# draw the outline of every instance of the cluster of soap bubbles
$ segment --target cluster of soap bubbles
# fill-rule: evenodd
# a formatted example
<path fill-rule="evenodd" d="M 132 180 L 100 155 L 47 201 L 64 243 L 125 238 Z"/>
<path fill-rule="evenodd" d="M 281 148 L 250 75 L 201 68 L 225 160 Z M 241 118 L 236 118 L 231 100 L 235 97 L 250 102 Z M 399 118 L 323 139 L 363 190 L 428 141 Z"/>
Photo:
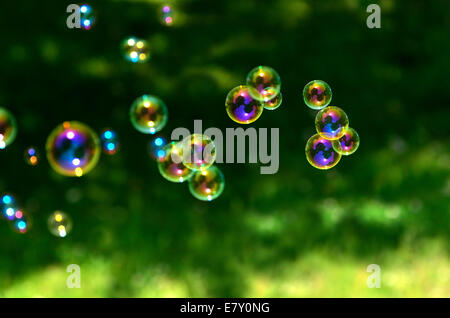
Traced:
<path fill-rule="evenodd" d="M 257 120 L 261 115 L 264 109 L 273 110 L 278 108 L 282 104 L 281 83 L 280 76 L 273 68 L 266 66 L 257 66 L 248 73 L 246 81 L 246 85 L 241 85 L 234 88 L 227 94 L 225 105 L 227 113 L 232 120 L 240 124 L 248 124 Z"/>
<path fill-rule="evenodd" d="M 326 82 L 319 80 L 315 80 L 307 83 L 303 91 L 303 96 L 305 104 L 312 109 L 319 111 L 315 119 L 316 134 L 309 138 L 306 144 L 305 151 L 306 157 L 309 163 L 315 168 L 324 170 L 329 169 L 337 165 L 340 160 L 342 155 L 349 155 L 355 152 L 359 146 L 360 141 L 357 133 L 354 129 L 349 127 L 349 120 L 346 114 L 341 108 L 334 106 L 327 106 L 331 103 L 332 93 L 331 88 Z"/>
<path fill-rule="evenodd" d="M 182 183 L 187 180 L 190 191 L 195 198 L 205 201 L 211 201 L 220 196 L 224 189 L 225 185 L 225 180 L 223 174 L 218 167 L 213 165 L 216 157 L 216 151 L 214 143 L 209 136 L 199 134 L 192 134 L 178 143 L 172 142 L 161 148 L 162 152 L 157 161 L 160 174 L 166 179 L 172 182 Z"/>
<path fill-rule="evenodd" d="M 30 226 L 30 222 L 27 216 L 19 206 L 16 200 L 13 195 L 9 194 L 3 194 L 0 198 L 0 208 L 1 214 L 5 219 L 9 221 L 15 231 L 19 233 L 23 234 L 27 232 Z"/>

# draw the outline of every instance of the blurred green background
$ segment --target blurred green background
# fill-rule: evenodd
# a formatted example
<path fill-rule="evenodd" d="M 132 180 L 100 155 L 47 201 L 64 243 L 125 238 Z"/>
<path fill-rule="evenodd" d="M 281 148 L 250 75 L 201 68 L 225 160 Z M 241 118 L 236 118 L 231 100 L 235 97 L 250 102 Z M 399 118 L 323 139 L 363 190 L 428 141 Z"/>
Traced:
<path fill-rule="evenodd" d="M 449 56 L 450 6 L 448 1 L 344 1 L 282 0 L 204 1 L 91 1 L 97 20 L 91 31 L 66 28 L 66 7 L 72 1 L 2 1 L 0 8 L 1 59 L 0 68 L 0 105 L 15 113 L 20 132 L 14 143 L 1 152 L 0 191 L 14 193 L 34 222 L 29 232 L 23 235 L 13 232 L 5 220 L 0 220 L 0 297 L 450 297 L 449 231 L 450 227 Z M 223 104 L 228 90 L 244 82 L 247 72 L 256 65 L 269 65 L 278 71 L 282 80 L 283 105 L 275 111 L 265 111 L 253 127 L 280 127 L 280 169 L 276 175 L 261 175 L 256 164 L 220 164 L 227 182 L 223 196 L 208 204 L 191 197 L 186 184 L 172 184 L 161 177 L 146 148 L 151 136 L 138 133 L 129 122 L 128 111 L 133 99 L 145 93 L 161 97 L 169 107 L 169 123 L 163 131 L 168 137 L 175 127 L 193 128 L 193 119 L 203 119 L 203 127 L 238 127 L 228 118 Z M 304 85 L 315 78 L 327 81 L 333 90 L 332 104 L 344 108 L 362 140 L 359 150 L 328 171 L 318 171 L 307 163 L 303 147 L 314 131 L 314 112 L 304 105 L 301 94 Z M 116 156 L 103 155 L 95 170 L 80 179 L 58 176 L 49 166 L 44 153 L 45 140 L 53 128 L 65 120 L 80 120 L 99 132 L 107 126 L 118 131 L 123 146 Z M 119 43 L 130 34 L 148 40 L 152 57 L 147 64 L 134 65 L 122 59 Z M 50 235 L 45 221 L 53 210 L 62 210 L 73 216 L 74 228 L 67 238 L 59 239 Z M 366 28 L 366 6 L 377 2 L 382 8 L 381 30 Z M 66 288 L 67 265 L 81 265 L 81 289 Z M 42 156 L 39 166 L 31 167 L 24 162 L 23 152 L 30 144 L 39 147 Z M 176 15 L 172 27 L 161 25 L 158 14 L 161 4 L 172 4 Z M 381 266 L 381 289 L 366 286 L 368 264 Z"/>

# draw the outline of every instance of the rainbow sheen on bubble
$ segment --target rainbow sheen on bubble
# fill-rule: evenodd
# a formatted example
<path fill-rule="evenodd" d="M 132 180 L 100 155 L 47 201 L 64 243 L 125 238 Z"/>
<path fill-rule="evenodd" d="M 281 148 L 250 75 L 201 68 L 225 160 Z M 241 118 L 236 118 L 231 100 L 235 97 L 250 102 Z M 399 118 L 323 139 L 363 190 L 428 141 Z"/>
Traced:
<path fill-rule="evenodd" d="M 63 238 L 67 236 L 70 232 L 72 228 L 72 221 L 69 215 L 61 211 L 56 211 L 50 215 L 48 219 L 48 228 L 51 234 L 55 236 Z"/>
<path fill-rule="evenodd" d="M 164 159 L 166 154 L 165 148 L 163 147 L 167 145 L 167 141 L 164 137 L 160 136 L 156 136 L 149 142 L 148 147 L 148 151 L 152 159 L 156 161 L 160 161 Z"/>
<path fill-rule="evenodd" d="M 11 221 L 15 219 L 16 215 L 16 212 L 19 210 L 15 199 L 13 195 L 9 194 L 3 194 L 0 198 L 0 210 L 2 217 L 6 219 Z"/>
<path fill-rule="evenodd" d="M 221 195 L 223 191 L 225 186 L 225 182 L 224 175 L 218 167 L 213 165 L 207 169 L 200 171 L 196 171 L 192 177 L 188 181 L 190 191 L 193 196 L 198 199 L 204 201 L 211 201 L 215 199 Z"/>
<path fill-rule="evenodd" d="M 268 101 L 264 102 L 263 103 L 264 108 L 268 110 L 274 110 L 281 106 L 282 100 L 282 94 L 280 91 L 275 97 Z"/>
<path fill-rule="evenodd" d="M 128 37 L 122 42 L 121 47 L 122 53 L 125 59 L 133 63 L 143 63 L 148 60 L 150 56 L 149 45 L 145 40 L 134 37 Z"/>
<path fill-rule="evenodd" d="M 306 158 L 310 164 L 314 167 L 318 169 L 324 170 L 329 169 L 335 166 L 341 159 L 341 155 L 333 149 L 333 141 L 326 139 L 318 134 L 311 136 L 307 143 L 305 149 Z"/>
<path fill-rule="evenodd" d="M 110 129 L 104 129 L 100 135 L 100 137 L 101 145 L 103 153 L 110 155 L 114 155 L 119 150 L 120 144 L 119 139 L 117 134 L 114 130 Z"/>
<path fill-rule="evenodd" d="M 332 92 L 330 86 L 325 82 L 321 80 L 313 80 L 305 85 L 303 92 L 303 98 L 306 105 L 312 109 L 319 110 L 329 105 L 331 101 L 332 97 Z"/>
<path fill-rule="evenodd" d="M 204 170 L 211 166 L 214 162 L 216 158 L 216 148 L 214 143 L 209 136 L 204 135 L 200 134 L 192 134 L 184 139 L 181 143 L 182 150 L 183 154 L 183 161 L 184 165 L 190 169 L 195 171 Z"/>
<path fill-rule="evenodd" d="M 47 139 L 46 146 L 47 157 L 51 167 L 57 172 L 65 176 L 75 176 L 79 177 L 91 171 L 96 165 L 99 159 L 101 151 L 100 142 L 96 133 L 86 125 L 76 121 L 69 121 L 57 126 L 51 133 Z"/>
<path fill-rule="evenodd" d="M 167 26 L 171 26 L 174 22 L 174 15 L 173 8 L 169 5 L 167 4 L 163 6 L 160 11 L 160 18 L 162 23 Z"/>
<path fill-rule="evenodd" d="M 182 162 L 183 156 L 182 148 L 176 143 L 173 142 L 168 144 L 162 148 L 165 153 L 164 157 L 157 162 L 159 171 L 162 176 L 166 179 L 172 182 L 176 182 L 180 183 L 185 181 L 189 179 L 193 175 L 194 171 L 185 166 Z"/>
<path fill-rule="evenodd" d="M 260 117 L 262 113 L 264 108 L 262 103 L 250 95 L 250 93 L 247 86 L 242 85 L 232 89 L 228 94 L 226 98 L 225 105 L 227 113 L 232 120 L 238 123 L 243 124 L 247 124 L 251 123 L 255 121 Z"/>
<path fill-rule="evenodd" d="M 167 122 L 168 118 L 168 111 L 166 106 L 164 102 L 159 98 L 155 96 L 149 95 L 143 95 L 135 100 L 132 105 L 130 109 L 130 119 L 132 124 L 136 129 L 142 133 L 147 134 L 153 134 L 163 129 Z"/>
<path fill-rule="evenodd" d="M 343 136 L 338 139 L 333 141 L 333 149 L 342 155 L 350 155 L 354 153 L 358 148 L 360 143 L 360 139 L 358 133 L 353 128 L 349 127 L 348 128 L 344 130 L 344 132 Z"/>
<path fill-rule="evenodd" d="M 30 227 L 30 223 L 29 219 L 22 211 L 18 210 L 17 212 L 16 210 L 16 216 L 12 222 L 12 226 L 15 231 L 21 234 L 22 234 L 26 233 L 29 229 Z"/>
<path fill-rule="evenodd" d="M 84 4 L 80 6 L 80 25 L 82 29 L 86 30 L 90 30 L 95 22 L 95 13 L 91 6 L 87 4 Z"/>
<path fill-rule="evenodd" d="M 40 157 L 40 155 L 38 151 L 35 147 L 29 147 L 25 150 L 24 155 L 25 162 L 31 166 L 35 166 L 38 164 Z"/>
<path fill-rule="evenodd" d="M 280 91 L 281 85 L 281 80 L 279 75 L 273 68 L 266 66 L 258 66 L 253 69 L 249 72 L 247 76 L 246 83 L 253 98 L 254 98 L 260 101 L 268 101 L 277 96 Z"/>
<path fill-rule="evenodd" d="M 17 134 L 17 126 L 16 121 L 14 117 L 9 111 L 5 109 L 0 107 L 0 150 L 5 148 L 13 142 Z"/>
<path fill-rule="evenodd" d="M 349 122 L 348 118 L 346 114 L 341 108 L 333 106 L 329 106 L 324 108 L 317 113 L 315 121 L 316 131 L 323 137 L 330 140 L 335 140 L 341 138 L 343 135 L 345 130 L 348 128 Z"/>

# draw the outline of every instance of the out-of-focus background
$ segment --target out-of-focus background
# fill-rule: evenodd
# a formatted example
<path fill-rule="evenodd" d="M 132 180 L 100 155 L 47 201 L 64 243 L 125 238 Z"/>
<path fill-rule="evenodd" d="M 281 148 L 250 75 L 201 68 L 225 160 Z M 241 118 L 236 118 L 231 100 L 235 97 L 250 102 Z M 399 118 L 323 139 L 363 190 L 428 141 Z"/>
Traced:
<path fill-rule="evenodd" d="M 0 152 L 0 191 L 13 193 L 33 220 L 32 228 L 24 235 L 12 231 L 6 220 L 0 220 L 0 297 L 400 297 L 450 297 L 449 232 L 450 228 L 449 57 L 450 6 L 448 1 L 312 1 L 293 0 L 193 1 L 90 1 L 96 12 L 96 23 L 90 31 L 66 28 L 68 1 L 2 1 L 0 8 L 0 105 L 15 114 L 20 132 L 13 144 Z M 275 175 L 260 175 L 258 164 L 220 164 L 227 182 L 223 195 L 211 203 L 196 200 L 189 192 L 186 184 L 171 183 L 162 178 L 146 151 L 150 135 L 141 134 L 131 126 L 128 114 L 132 100 L 145 93 L 161 97 L 169 107 L 169 122 L 162 132 L 168 136 L 175 127 L 193 128 L 193 119 L 203 119 L 203 127 L 238 127 L 225 113 L 224 102 L 228 90 L 244 82 L 248 71 L 258 65 L 269 65 L 278 71 L 282 80 L 283 105 L 275 111 L 265 111 L 252 127 L 280 127 L 280 170 Z M 318 171 L 307 163 L 304 152 L 305 143 L 314 132 L 314 112 L 305 106 L 301 94 L 304 85 L 315 78 L 327 81 L 333 90 L 332 104 L 344 108 L 361 139 L 360 149 L 329 171 Z M 82 121 L 98 132 L 107 126 L 118 131 L 123 146 L 115 156 L 102 156 L 95 170 L 80 179 L 58 176 L 49 166 L 44 153 L 45 140 L 54 127 L 66 120 Z M 120 42 L 130 34 L 147 40 L 152 54 L 149 63 L 134 65 L 121 56 Z M 73 216 L 73 231 L 63 240 L 52 236 L 47 229 L 47 216 L 58 209 Z M 368 29 L 366 7 L 373 2 L 382 6 L 381 29 Z M 66 288 L 67 265 L 78 264 L 81 268 L 81 289 Z M 367 288 L 367 265 L 378 264 L 381 269 L 381 288 Z M 24 149 L 32 144 L 41 151 L 41 160 L 36 167 L 27 166 L 23 158 Z M 170 28 L 160 22 L 159 11 L 164 3 L 171 4 L 176 15 Z"/>

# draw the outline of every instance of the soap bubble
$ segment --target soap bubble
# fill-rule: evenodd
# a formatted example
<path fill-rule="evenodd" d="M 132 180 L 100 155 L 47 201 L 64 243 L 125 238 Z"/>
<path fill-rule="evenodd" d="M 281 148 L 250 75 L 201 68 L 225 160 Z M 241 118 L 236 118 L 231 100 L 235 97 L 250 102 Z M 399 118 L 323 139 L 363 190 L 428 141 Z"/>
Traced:
<path fill-rule="evenodd" d="M 61 211 L 56 211 L 50 215 L 48 219 L 48 226 L 50 233 L 58 237 L 66 237 L 70 232 L 72 228 L 72 221 L 69 215 Z"/>
<path fill-rule="evenodd" d="M 80 6 L 80 20 L 81 28 L 82 28 L 86 30 L 90 30 L 92 27 L 95 21 L 95 15 L 94 11 L 91 6 L 87 4 L 84 4 Z"/>
<path fill-rule="evenodd" d="M 252 97 L 260 101 L 268 101 L 276 97 L 280 91 L 281 86 L 281 82 L 280 77 L 276 71 L 272 68 L 267 66 L 258 66 L 251 70 L 248 74 L 246 82 Z"/>
<path fill-rule="evenodd" d="M 332 92 L 330 86 L 326 82 L 319 80 L 314 80 L 305 85 L 303 92 L 303 96 L 305 104 L 312 109 L 319 110 L 329 105 L 331 101 L 332 97 Z"/>
<path fill-rule="evenodd" d="M 40 158 L 40 157 L 39 153 L 35 147 L 30 147 L 26 149 L 24 153 L 24 156 L 26 163 L 32 166 L 33 166 L 37 165 Z"/>
<path fill-rule="evenodd" d="M 225 185 L 225 181 L 223 173 L 221 172 L 219 168 L 215 166 L 213 166 L 201 171 L 196 171 L 192 177 L 188 181 L 189 185 L 189 189 L 192 195 L 196 198 L 203 201 L 210 201 L 215 199 L 220 196 L 224 189 Z"/>
<path fill-rule="evenodd" d="M 91 171 L 96 165 L 99 159 L 101 151 L 99 138 L 93 130 L 84 124 L 76 121 L 69 121 L 57 126 L 48 137 L 46 145 L 47 157 L 52 168 L 57 172 L 66 176 L 81 176 Z"/>
<path fill-rule="evenodd" d="M 7 110 L 3 108 L 0 108 L 0 149 L 4 149 L 5 148 L 13 142 L 17 134 L 17 126 L 16 121 L 13 115 Z"/>
<path fill-rule="evenodd" d="M 262 103 L 251 96 L 247 86 L 242 85 L 232 89 L 227 95 L 225 104 L 226 110 L 230 118 L 234 121 L 241 124 L 248 124 L 253 122 L 257 120 L 261 115 L 264 109 Z"/>
<path fill-rule="evenodd" d="M 165 154 L 163 158 L 158 161 L 158 168 L 162 176 L 166 179 L 172 182 L 183 182 L 190 178 L 193 174 L 193 171 L 184 165 L 182 162 L 183 153 L 181 147 L 173 142 L 163 147 Z"/>
<path fill-rule="evenodd" d="M 316 131 L 323 137 L 330 140 L 334 140 L 338 139 L 342 137 L 349 124 L 348 118 L 346 114 L 343 110 L 338 107 L 333 106 L 329 106 L 324 108 L 317 113 L 315 121 Z"/>
<path fill-rule="evenodd" d="M 160 136 L 156 136 L 149 142 L 148 149 L 149 153 L 151 157 L 152 158 L 156 161 L 158 161 L 163 160 L 166 154 L 165 149 L 164 151 L 164 146 L 167 145 L 167 141 L 164 137 Z"/>
<path fill-rule="evenodd" d="M 12 222 L 13 229 L 17 232 L 22 234 L 26 233 L 29 230 L 30 224 L 28 217 L 21 211 L 19 209 L 15 214 L 16 216 Z"/>
<path fill-rule="evenodd" d="M 309 163 L 315 168 L 324 170 L 329 169 L 335 166 L 341 159 L 341 155 L 333 149 L 332 141 L 324 138 L 318 134 L 311 137 L 307 142 L 305 149 L 306 157 Z"/>
<path fill-rule="evenodd" d="M 349 155 L 354 153 L 358 148 L 360 143 L 360 139 L 358 133 L 352 128 L 348 127 L 348 128 L 344 130 L 344 132 L 343 136 L 338 139 L 333 141 L 333 149 L 342 155 Z"/>
<path fill-rule="evenodd" d="M 168 118 L 168 112 L 167 108 L 165 104 L 162 100 L 157 97 L 150 95 L 143 95 L 135 100 L 132 105 L 130 109 L 130 119 L 132 124 L 136 129 L 142 133 L 149 134 L 153 134 L 163 129 L 167 122 Z"/>
<path fill-rule="evenodd" d="M 103 130 L 100 136 L 101 143 L 102 149 L 105 154 L 114 155 L 119 149 L 120 145 L 119 140 L 117 134 L 114 130 L 110 129 L 106 129 L 104 130 Z"/>
<path fill-rule="evenodd" d="M 6 219 L 11 221 L 15 219 L 18 208 L 15 198 L 10 194 L 5 194 L 0 197 L 0 211 L 2 216 Z"/>
<path fill-rule="evenodd" d="M 173 24 L 174 20 L 173 8 L 169 5 L 168 6 L 167 4 L 163 6 L 160 11 L 161 22 L 165 25 L 167 26 L 171 26 Z"/>
<path fill-rule="evenodd" d="M 183 162 L 185 166 L 192 170 L 203 170 L 209 167 L 214 163 L 216 156 L 216 149 L 214 144 L 210 137 L 200 134 L 192 134 L 184 139 L 181 143 L 182 150 L 183 154 Z"/>
<path fill-rule="evenodd" d="M 278 108 L 281 105 L 282 101 L 282 94 L 280 91 L 275 97 L 268 101 L 264 102 L 263 103 L 265 109 L 270 110 L 274 110 Z"/>
<path fill-rule="evenodd" d="M 123 56 L 129 61 L 135 63 L 143 63 L 147 61 L 150 57 L 149 52 L 149 48 L 148 44 L 145 40 L 139 39 L 135 37 L 127 37 L 122 43 L 121 47 Z"/>

